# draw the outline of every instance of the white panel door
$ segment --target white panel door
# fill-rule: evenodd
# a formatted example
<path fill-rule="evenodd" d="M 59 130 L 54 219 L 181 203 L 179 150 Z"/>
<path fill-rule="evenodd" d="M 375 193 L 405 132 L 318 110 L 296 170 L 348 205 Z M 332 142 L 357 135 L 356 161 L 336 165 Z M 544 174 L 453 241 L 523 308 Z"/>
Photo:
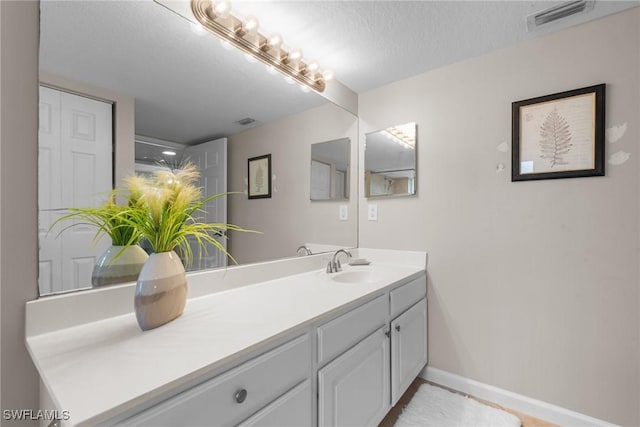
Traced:
<path fill-rule="evenodd" d="M 199 184 L 202 188 L 204 197 L 227 192 L 227 138 L 222 138 L 186 148 L 184 155 L 186 159 L 190 159 L 197 166 L 201 173 L 201 180 Z M 196 242 L 191 240 L 193 255 L 193 263 L 187 270 L 197 270 L 221 267 L 227 266 L 227 257 L 214 247 L 208 244 L 205 251 L 201 251 Z M 201 221 L 209 223 L 227 223 L 227 203 L 226 194 L 213 200 L 204 206 L 204 211 L 201 215 Z M 216 239 L 227 249 L 226 236 L 221 236 Z"/>
<path fill-rule="evenodd" d="M 392 405 L 396 404 L 400 398 L 427 363 L 427 299 L 423 299 L 392 321 L 391 326 L 392 337 L 391 344 Z"/>
<path fill-rule="evenodd" d="M 330 190 L 331 188 L 331 165 L 319 161 L 313 160 L 311 162 L 311 200 L 327 200 L 331 198 Z"/>
<path fill-rule="evenodd" d="M 389 340 L 385 334 L 385 328 L 380 328 L 332 362 L 318 372 L 318 390 L 319 394 L 318 411 L 318 426 L 375 426 L 382 420 L 390 407 L 389 391 L 390 385 Z"/>
<path fill-rule="evenodd" d="M 56 238 L 62 229 L 61 224 L 50 230 L 51 225 L 60 214 L 50 209 L 61 208 L 61 155 L 60 132 L 61 108 L 61 92 L 44 87 L 40 87 L 39 122 L 38 193 L 39 215 L 38 225 L 39 245 L 39 289 L 41 294 L 46 294 L 62 290 L 62 247 L 61 238 Z"/>
<path fill-rule="evenodd" d="M 39 177 L 39 199 L 42 222 L 41 228 L 61 213 L 46 210 L 73 207 L 96 206 L 105 202 L 112 187 L 112 104 L 42 87 L 41 92 L 41 109 Z M 94 241 L 96 228 L 75 221 L 62 224 L 63 233 L 54 230 L 47 236 L 42 236 L 40 256 L 41 292 L 58 292 L 91 286 L 91 275 L 95 261 L 111 243 L 107 237 Z"/>

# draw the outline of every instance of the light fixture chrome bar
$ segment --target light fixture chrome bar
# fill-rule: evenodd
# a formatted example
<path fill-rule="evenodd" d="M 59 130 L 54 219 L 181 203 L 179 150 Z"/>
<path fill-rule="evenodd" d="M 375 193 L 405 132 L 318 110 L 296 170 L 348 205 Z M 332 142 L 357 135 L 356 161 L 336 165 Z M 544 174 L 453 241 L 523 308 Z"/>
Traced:
<path fill-rule="evenodd" d="M 291 61 L 288 57 L 289 53 L 280 48 L 272 49 L 268 46 L 266 37 L 259 33 L 252 37 L 253 41 L 246 37 L 241 25 L 237 25 L 239 20 L 233 16 L 218 18 L 212 8 L 212 0 L 191 0 L 191 8 L 195 17 L 203 27 L 239 49 L 294 80 L 318 92 L 323 92 L 326 86 L 323 76 L 318 72 L 310 72 L 305 61 Z M 231 25 L 225 25 L 226 21 Z"/>

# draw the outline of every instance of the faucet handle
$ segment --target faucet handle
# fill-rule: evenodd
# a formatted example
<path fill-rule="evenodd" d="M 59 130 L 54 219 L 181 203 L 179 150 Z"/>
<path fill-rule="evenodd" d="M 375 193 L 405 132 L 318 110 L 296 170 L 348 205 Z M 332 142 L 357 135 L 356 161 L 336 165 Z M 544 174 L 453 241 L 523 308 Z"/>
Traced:
<path fill-rule="evenodd" d="M 326 273 L 330 273 L 329 274 L 337 272 L 336 267 L 333 261 L 329 261 L 326 268 Z"/>
<path fill-rule="evenodd" d="M 341 271 L 342 267 L 341 266 L 340 260 L 338 259 L 337 258 L 335 264 L 336 272 Z"/>

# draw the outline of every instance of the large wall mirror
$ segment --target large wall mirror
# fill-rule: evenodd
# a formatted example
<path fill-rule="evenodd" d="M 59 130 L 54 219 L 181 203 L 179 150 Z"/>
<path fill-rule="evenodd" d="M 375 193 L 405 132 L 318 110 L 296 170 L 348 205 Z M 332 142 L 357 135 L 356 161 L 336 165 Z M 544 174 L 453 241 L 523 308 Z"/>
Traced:
<path fill-rule="evenodd" d="M 416 159 L 417 126 L 415 122 L 390 127 L 366 134 L 365 139 L 365 197 L 381 197 L 414 195 L 416 191 L 416 174 L 417 170 Z"/>
<path fill-rule="evenodd" d="M 314 92 L 304 92 L 297 84 L 291 85 L 281 76 L 268 73 L 262 64 L 248 62 L 243 53 L 225 48 L 215 36 L 202 31 L 184 16 L 155 1 L 42 1 L 41 9 L 40 71 L 41 79 L 41 143 L 45 132 L 59 133 L 61 139 L 72 141 L 67 149 L 54 151 L 41 144 L 39 157 L 40 260 L 40 277 L 48 277 L 46 287 L 41 283 L 41 295 L 91 288 L 90 277 L 96 255 L 107 242 L 91 243 L 93 230 L 80 226 L 61 232 L 46 233 L 56 214 L 51 210 L 101 201 L 112 184 L 119 185 L 122 178 L 135 170 L 145 174 L 160 166 L 177 166 L 183 158 L 195 158 L 214 149 L 224 171 L 213 189 L 231 193 L 217 209 L 224 214 L 224 221 L 263 232 L 259 234 L 229 234 L 228 249 L 240 264 L 296 256 L 298 245 L 357 247 L 356 198 L 346 202 L 351 213 L 348 221 L 338 219 L 339 203 L 312 204 L 309 195 L 309 155 L 312 143 L 357 138 L 357 117 Z M 247 159 L 271 153 L 273 165 L 273 193 L 270 199 L 250 200 L 246 196 Z M 210 268 L 223 265 L 218 259 L 200 263 L 194 268 Z M 70 160 L 59 162 L 47 158 L 52 152 L 57 160 L 64 150 L 71 152 Z M 353 160 L 358 152 L 352 143 L 348 153 Z M 100 165 L 100 186 L 92 165 Z M 108 118 L 103 120 L 94 109 L 105 111 Z M 346 181 L 357 182 L 350 169 Z M 273 8 L 288 7 L 274 2 Z M 52 200 L 55 192 L 62 199 Z"/>

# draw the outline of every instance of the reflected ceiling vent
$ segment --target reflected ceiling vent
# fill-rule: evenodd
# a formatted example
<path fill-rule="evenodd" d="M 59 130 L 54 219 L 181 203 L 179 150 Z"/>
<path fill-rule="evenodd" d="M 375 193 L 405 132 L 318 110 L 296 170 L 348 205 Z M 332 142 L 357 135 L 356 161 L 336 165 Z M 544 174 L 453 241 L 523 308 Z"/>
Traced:
<path fill-rule="evenodd" d="M 248 117 L 237 121 L 235 122 L 237 123 L 244 126 L 254 123 L 257 120 Z"/>
<path fill-rule="evenodd" d="M 529 31 L 533 31 L 540 26 L 559 20 L 578 13 L 584 13 L 593 9 L 594 7 L 595 0 L 577 0 L 563 2 L 557 5 L 539 12 L 532 14 L 527 17 L 527 26 Z"/>

